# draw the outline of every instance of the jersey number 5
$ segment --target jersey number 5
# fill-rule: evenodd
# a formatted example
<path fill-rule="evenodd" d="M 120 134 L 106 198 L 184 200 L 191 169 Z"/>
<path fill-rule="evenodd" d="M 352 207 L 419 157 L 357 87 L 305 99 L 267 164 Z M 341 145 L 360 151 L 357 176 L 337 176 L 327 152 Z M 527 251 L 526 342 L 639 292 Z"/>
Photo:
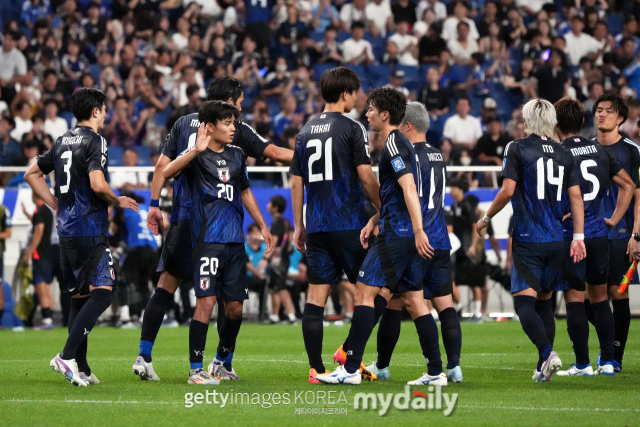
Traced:
<path fill-rule="evenodd" d="M 584 194 L 583 199 L 585 201 L 590 201 L 595 199 L 600 189 L 600 185 L 599 181 L 596 176 L 592 174 L 587 171 L 588 168 L 597 166 L 597 163 L 593 160 L 585 160 L 581 162 L 580 167 L 583 178 L 587 181 L 590 181 L 593 185 L 593 190 L 589 193 Z"/>
<path fill-rule="evenodd" d="M 324 167 L 325 165 L 324 178 L 322 172 L 313 174 L 313 163 L 322 158 L 322 143 L 319 139 L 315 139 L 308 142 L 307 149 L 314 148 L 315 152 L 310 155 L 308 160 L 309 178 L 309 182 L 317 182 L 325 180 L 333 180 L 332 161 L 332 138 L 328 138 L 324 147 Z"/>
<path fill-rule="evenodd" d="M 556 200 L 561 201 L 564 168 L 563 166 L 558 166 L 559 175 L 557 177 L 553 175 L 553 160 L 548 158 L 547 165 L 547 172 L 546 177 L 549 184 L 557 186 L 557 193 Z M 537 191 L 538 199 L 545 199 L 545 173 L 544 160 L 542 157 L 537 160 Z"/>

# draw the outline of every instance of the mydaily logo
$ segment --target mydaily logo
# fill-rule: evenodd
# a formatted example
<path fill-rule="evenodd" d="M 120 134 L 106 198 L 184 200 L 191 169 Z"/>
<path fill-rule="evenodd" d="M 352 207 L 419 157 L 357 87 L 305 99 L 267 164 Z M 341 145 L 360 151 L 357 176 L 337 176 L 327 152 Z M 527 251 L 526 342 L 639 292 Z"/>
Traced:
<path fill-rule="evenodd" d="M 392 406 L 398 410 L 442 410 L 445 417 L 449 416 L 454 409 L 457 402 L 458 393 L 442 393 L 442 386 L 428 386 L 426 395 L 423 391 L 414 391 L 412 394 L 410 388 L 407 384 L 403 393 L 356 393 L 354 397 L 354 410 L 368 410 L 370 409 L 377 410 L 380 416 L 386 415 Z"/>

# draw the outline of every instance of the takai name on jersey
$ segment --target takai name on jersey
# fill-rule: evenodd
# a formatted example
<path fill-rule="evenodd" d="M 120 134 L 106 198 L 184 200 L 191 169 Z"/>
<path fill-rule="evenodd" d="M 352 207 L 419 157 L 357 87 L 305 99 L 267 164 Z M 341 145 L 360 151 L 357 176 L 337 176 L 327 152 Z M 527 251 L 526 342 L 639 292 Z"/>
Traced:
<path fill-rule="evenodd" d="M 311 125 L 311 132 L 312 134 L 321 133 L 325 133 L 329 132 L 329 131 L 331 124 L 324 124 L 322 125 Z"/>
<path fill-rule="evenodd" d="M 597 153 L 597 149 L 593 144 L 589 146 L 573 148 L 570 149 L 572 155 L 574 156 L 578 156 L 588 154 L 592 154 Z"/>

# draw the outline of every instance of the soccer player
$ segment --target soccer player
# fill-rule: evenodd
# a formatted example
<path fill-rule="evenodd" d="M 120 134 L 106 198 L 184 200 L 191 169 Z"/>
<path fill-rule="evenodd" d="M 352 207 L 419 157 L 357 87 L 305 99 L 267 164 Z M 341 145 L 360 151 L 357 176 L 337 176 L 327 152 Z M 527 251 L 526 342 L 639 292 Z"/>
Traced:
<path fill-rule="evenodd" d="M 297 137 L 294 157 L 290 170 L 292 177 L 292 203 L 295 227 L 294 240 L 296 248 L 307 255 L 309 288 L 303 313 L 302 324 L 303 335 L 310 366 L 309 383 L 319 383 L 315 375 L 327 373 L 322 360 L 323 318 L 325 305 L 334 285 L 338 284 L 344 270 L 350 282 L 355 283 L 361 265 L 366 255 L 366 250 L 360 246 L 360 232 L 368 220 L 365 210 L 365 191 L 376 207 L 380 208 L 379 185 L 372 171 L 367 132 L 361 124 L 345 116 L 354 106 L 361 81 L 356 73 L 348 68 L 338 67 L 324 72 L 320 80 L 321 94 L 326 103 L 324 112 L 307 123 Z M 305 187 L 307 191 L 306 226 L 303 218 L 304 192 Z"/>
<path fill-rule="evenodd" d="M 587 258 L 575 265 L 569 256 L 573 225 L 571 216 L 564 221 L 564 244 L 563 275 L 555 291 L 564 291 L 567 313 L 567 329 L 576 357 L 576 363 L 571 365 L 570 369 L 557 372 L 561 376 L 593 376 L 593 371 L 589 359 L 588 348 L 589 324 L 584 304 L 585 296 L 585 283 L 594 314 L 594 322 L 599 339 L 601 352 L 601 363 L 597 368 L 596 374 L 615 375 L 612 363 L 614 323 L 607 296 L 607 288 L 609 257 L 607 239 L 608 229 L 614 228 L 626 213 L 635 188 L 633 181 L 616 160 L 600 145 L 579 135 L 583 122 L 584 113 L 580 102 L 568 98 L 564 98 L 554 103 L 557 119 L 556 132 L 572 158 L 574 170 L 581 172 L 580 185 L 584 206 L 584 229 Z M 608 191 L 611 179 L 620 189 L 617 196 L 617 202 L 611 218 L 605 218 L 603 200 Z M 539 302 L 550 305 L 551 300 Z"/>
<path fill-rule="evenodd" d="M 612 300 L 614 323 L 614 344 L 612 364 L 615 372 L 622 372 L 622 361 L 630 324 L 630 312 L 628 291 L 623 294 L 617 292 L 618 287 L 632 260 L 634 248 L 640 241 L 640 186 L 640 147 L 628 139 L 619 134 L 619 126 L 625 122 L 628 116 L 628 108 L 623 98 L 616 94 L 608 93 L 599 97 L 594 104 L 593 110 L 597 131 L 597 142 L 604 147 L 613 159 L 618 161 L 622 167 L 632 179 L 635 185 L 633 206 L 630 206 L 618 225 L 609 231 L 609 260 L 608 291 Z M 605 195 L 604 202 L 605 217 L 611 218 L 617 205 L 619 185 L 610 185 L 609 190 Z M 587 304 L 587 312 L 590 317 L 593 313 L 591 305 L 607 299 L 606 295 Z"/>
<path fill-rule="evenodd" d="M 167 165 L 163 173 L 166 180 L 183 173 L 190 184 L 191 196 L 190 218 L 192 223 L 190 235 L 194 250 L 193 277 L 195 292 L 197 298 L 195 312 L 190 325 L 189 344 L 191 369 L 188 384 L 218 384 L 222 373 L 224 360 L 234 350 L 236 340 L 242 321 L 242 302 L 248 298 L 245 258 L 243 225 L 244 207 L 258 225 L 267 245 L 266 256 L 273 250 L 274 242 L 249 186 L 246 168 L 246 157 L 242 149 L 231 144 L 235 131 L 234 121 L 238 118 L 239 110 L 231 104 L 221 101 L 207 101 L 199 108 L 198 119 L 201 124 L 194 147 L 188 149 Z M 210 316 L 218 298 L 223 300 L 227 317 L 219 333 L 220 339 L 216 355 L 208 372 L 202 369 L 202 364 Z"/>
<path fill-rule="evenodd" d="M 439 314 L 442 336 L 448 360 L 446 372 L 447 380 L 453 382 L 462 382 L 463 378 L 459 364 L 462 340 L 460 323 L 453 305 L 452 293 L 450 243 L 445 216 L 444 205 L 446 178 L 446 166 L 440 151 L 426 142 L 426 135 L 430 122 L 428 113 L 423 104 L 416 102 L 409 102 L 403 119 L 398 129 L 411 141 L 418 156 L 422 194 L 420 194 L 424 230 L 430 238 L 430 243 L 434 249 L 433 258 L 421 259 L 423 271 L 424 299 L 430 299 Z M 382 380 L 388 380 L 390 375 L 388 366 L 394 349 L 400 335 L 401 311 L 404 305 L 399 297 L 393 296 L 380 320 L 377 338 L 377 361 L 366 368 Z"/>
<path fill-rule="evenodd" d="M 570 154 L 558 143 L 552 139 L 557 121 L 554 106 L 546 100 L 534 98 L 523 106 L 523 117 L 528 134 L 525 138 L 513 141 L 505 148 L 502 177 L 504 178 L 502 187 L 484 217 L 477 222 L 478 234 L 485 228 L 491 220 L 513 197 L 514 223 L 512 253 L 511 291 L 514 296 L 514 305 L 524 331 L 537 348 L 541 359 L 533 377 L 536 381 L 549 381 L 561 365 L 561 360 L 552 348 L 555 331 L 555 319 L 548 303 L 559 278 L 563 255 L 562 192 L 565 188 L 570 201 L 574 232 L 570 248 L 570 255 L 575 263 L 585 258 L 584 229 L 584 212 L 579 177 L 573 166 Z"/>
<path fill-rule="evenodd" d="M 422 258 L 433 258 L 434 252 L 424 231 L 419 195 L 423 193 L 419 161 L 411 143 L 398 129 L 406 109 L 406 97 L 400 92 L 392 88 L 378 88 L 371 91 L 368 98 L 369 109 L 367 113 L 371 129 L 386 140 L 379 165 L 381 212 L 371 218 L 361 233 L 361 242 L 364 247 L 372 231 L 379 223 L 379 233 L 369 251 L 358 274 L 359 278 L 356 285 L 354 314 L 348 338 L 349 349 L 346 362 L 331 373 L 315 376 L 320 382 L 335 384 L 360 384 L 362 376 L 358 373 L 365 347 L 375 323 L 374 299 L 385 286 L 388 291 L 400 294 L 400 298 L 414 320 L 424 356 L 427 361 L 428 371 L 423 377 L 409 383 L 415 385 L 447 385 L 447 379 L 443 373 L 438 342 L 437 326 L 425 303 L 422 286 Z M 385 291 L 385 299 L 390 298 L 390 293 Z"/>
<path fill-rule="evenodd" d="M 170 219 L 170 227 L 162 252 L 158 270 L 161 274 L 156 290 L 146 307 L 142 325 L 139 355 L 133 366 L 133 372 L 143 380 L 160 380 L 153 368 L 151 353 L 167 307 L 172 300 L 181 280 L 191 281 L 192 277 L 191 264 L 192 251 L 190 239 L 190 209 L 191 199 L 189 185 L 182 176 L 174 180 L 173 207 Z M 147 221 L 148 228 L 156 235 L 163 222 L 162 214 L 159 208 L 159 197 L 165 181 L 163 174 L 163 169 L 183 151 L 194 146 L 199 128 L 198 112 L 181 117 L 176 122 L 160 148 L 161 154 L 156 165 L 151 187 L 151 199 Z M 261 138 L 251 126 L 236 119 L 233 145 L 240 147 L 245 155 L 256 158 L 266 157 L 279 162 L 290 163 L 293 156 L 292 150 L 278 147 Z M 208 100 L 228 101 L 241 111 L 241 105 L 244 100 L 243 88 L 237 79 L 230 77 L 221 77 L 213 81 L 208 88 Z M 231 365 L 232 353 L 225 365 L 222 378 L 239 379 Z M 223 326 L 225 315 L 219 316 L 218 327 Z"/>
<path fill-rule="evenodd" d="M 51 149 L 39 157 L 25 174 L 25 179 L 36 195 L 57 212 L 57 227 L 60 238 L 61 265 L 65 288 L 72 296 L 71 308 L 68 327 L 69 335 L 63 350 L 51 360 L 50 367 L 64 376 L 67 381 L 79 386 L 99 383 L 86 361 L 87 339 L 98 318 L 111 304 L 115 276 L 112 266 L 113 261 L 106 243 L 106 234 L 109 224 L 107 206 L 111 204 L 124 209 L 138 210 L 137 202 L 127 197 L 116 197 L 105 179 L 108 167 L 107 141 L 96 132 L 103 128 L 106 111 L 106 97 L 101 91 L 90 88 L 81 88 L 71 96 L 71 109 L 78 122 L 76 127 L 68 131 L 54 143 Z M 43 176 L 56 171 L 55 196 L 51 194 Z M 86 381 L 81 378 L 79 370 L 85 374 Z"/>

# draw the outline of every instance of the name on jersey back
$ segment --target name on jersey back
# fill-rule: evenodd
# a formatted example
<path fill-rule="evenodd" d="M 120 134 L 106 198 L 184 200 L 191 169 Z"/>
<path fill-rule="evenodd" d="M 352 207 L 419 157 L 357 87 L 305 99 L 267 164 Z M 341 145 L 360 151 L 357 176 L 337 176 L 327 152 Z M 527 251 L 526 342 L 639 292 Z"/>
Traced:
<path fill-rule="evenodd" d="M 441 153 L 427 153 L 427 154 L 429 161 L 444 161 Z"/>
<path fill-rule="evenodd" d="M 311 133 L 313 134 L 320 133 L 324 133 L 329 132 L 329 131 L 331 124 L 325 124 L 321 125 L 312 125 L 311 128 Z"/>
<path fill-rule="evenodd" d="M 578 156 L 582 155 L 589 154 L 597 153 L 597 149 L 594 145 L 590 145 L 590 146 L 583 147 L 571 148 L 570 150 L 573 156 Z"/>
<path fill-rule="evenodd" d="M 80 144 L 82 142 L 83 138 L 83 136 L 78 135 L 80 136 L 67 137 L 63 137 L 62 140 L 61 144 L 70 145 Z"/>

